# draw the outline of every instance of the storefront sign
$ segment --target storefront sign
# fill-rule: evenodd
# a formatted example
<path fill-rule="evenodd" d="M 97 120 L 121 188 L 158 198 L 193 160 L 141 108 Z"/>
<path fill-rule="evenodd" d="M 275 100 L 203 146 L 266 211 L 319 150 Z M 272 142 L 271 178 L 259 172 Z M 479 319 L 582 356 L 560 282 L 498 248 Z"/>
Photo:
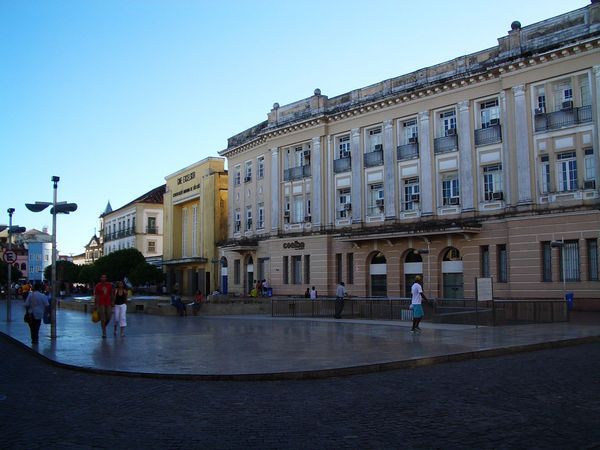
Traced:
<path fill-rule="evenodd" d="M 195 177 L 195 172 L 192 172 L 190 173 L 178 178 L 177 180 L 177 184 L 179 185 L 186 182 L 193 180 Z"/>
<path fill-rule="evenodd" d="M 305 246 L 305 244 L 304 242 L 300 242 L 296 240 L 297 241 L 292 242 L 288 242 L 283 244 L 283 248 L 285 249 L 304 250 Z"/>

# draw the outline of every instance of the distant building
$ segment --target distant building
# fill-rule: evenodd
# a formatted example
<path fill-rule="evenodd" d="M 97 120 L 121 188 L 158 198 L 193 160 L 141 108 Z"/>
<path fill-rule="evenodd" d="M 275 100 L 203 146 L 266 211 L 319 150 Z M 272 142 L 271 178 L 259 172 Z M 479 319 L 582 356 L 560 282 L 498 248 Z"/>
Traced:
<path fill-rule="evenodd" d="M 100 237 L 94 234 L 88 243 L 85 247 L 84 257 L 83 260 L 83 264 L 92 264 L 98 259 L 103 256 L 103 246 Z"/>
<path fill-rule="evenodd" d="M 115 251 L 130 248 L 135 248 L 141 252 L 148 262 L 159 265 L 162 260 L 163 248 L 163 232 L 162 228 L 163 218 L 163 198 L 165 191 L 165 185 L 160 185 L 114 211 L 109 202 L 104 213 L 100 216 L 101 224 L 101 237 L 103 244 L 103 255 L 107 255 Z"/>

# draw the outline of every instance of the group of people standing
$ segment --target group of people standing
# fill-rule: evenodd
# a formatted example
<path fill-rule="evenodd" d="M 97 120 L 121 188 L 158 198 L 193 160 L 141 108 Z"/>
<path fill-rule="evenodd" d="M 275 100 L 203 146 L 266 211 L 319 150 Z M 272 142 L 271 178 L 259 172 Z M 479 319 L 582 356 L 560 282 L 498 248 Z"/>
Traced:
<path fill-rule="evenodd" d="M 106 339 L 107 326 L 113 314 L 114 316 L 113 334 L 117 336 L 117 327 L 119 327 L 121 337 L 125 337 L 125 327 L 127 326 L 126 315 L 128 292 L 122 281 L 118 281 L 115 288 L 108 280 L 106 275 L 102 275 L 99 283 L 97 283 L 94 289 L 94 310 L 98 312 L 102 331 L 102 337 Z"/>

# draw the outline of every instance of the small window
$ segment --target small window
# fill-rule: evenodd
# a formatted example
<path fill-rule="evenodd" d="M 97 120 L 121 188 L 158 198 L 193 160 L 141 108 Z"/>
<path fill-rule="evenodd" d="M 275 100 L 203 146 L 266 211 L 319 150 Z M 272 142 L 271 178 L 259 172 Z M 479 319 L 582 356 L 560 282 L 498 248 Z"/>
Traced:
<path fill-rule="evenodd" d="M 508 258 L 506 244 L 500 244 L 496 246 L 497 250 L 497 278 L 498 282 L 504 283 L 508 281 Z"/>

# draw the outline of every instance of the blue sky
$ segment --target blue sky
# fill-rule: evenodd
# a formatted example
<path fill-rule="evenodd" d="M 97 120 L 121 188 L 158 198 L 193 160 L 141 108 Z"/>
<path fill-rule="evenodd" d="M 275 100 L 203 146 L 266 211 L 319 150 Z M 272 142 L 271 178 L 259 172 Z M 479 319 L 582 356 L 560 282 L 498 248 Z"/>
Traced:
<path fill-rule="evenodd" d="M 24 209 L 25 202 L 52 201 L 52 175 L 60 176 L 58 200 L 79 203 L 78 212 L 58 218 L 58 248 L 62 254 L 80 254 L 98 226 L 98 218 L 109 200 L 115 209 L 161 184 L 165 176 L 226 148 L 227 138 L 264 120 L 275 101 L 282 105 L 311 96 L 316 87 L 330 97 L 498 44 L 496 39 L 506 35 L 512 21 L 519 20 L 523 26 L 587 5 L 589 1 L 440 1 L 418 2 L 396 1 L 273 1 L 95 0 L 0 0 L 0 146 L 3 174 L 0 178 L 0 223 L 8 223 L 7 207 L 15 207 L 13 223 L 29 228 L 52 227 L 50 212 L 34 214 Z"/>

